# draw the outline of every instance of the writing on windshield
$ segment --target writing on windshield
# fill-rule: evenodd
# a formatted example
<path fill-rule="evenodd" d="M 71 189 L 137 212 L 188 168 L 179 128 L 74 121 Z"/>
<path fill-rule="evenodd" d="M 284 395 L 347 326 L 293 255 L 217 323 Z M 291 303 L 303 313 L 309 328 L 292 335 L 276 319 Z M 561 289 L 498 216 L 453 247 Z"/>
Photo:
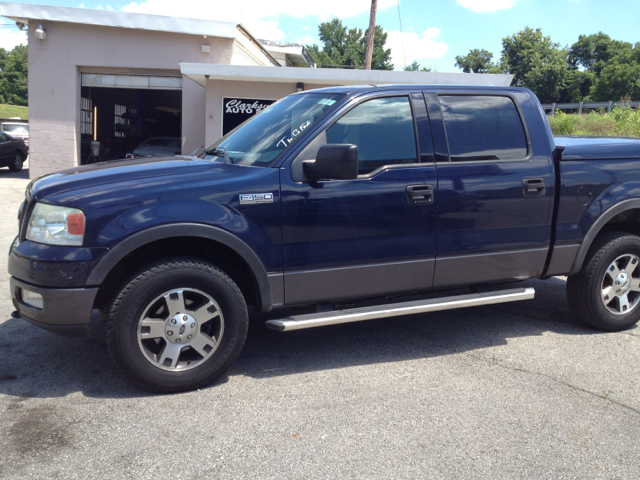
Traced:
<path fill-rule="evenodd" d="M 307 127 L 311 125 L 311 121 L 307 120 L 305 123 L 301 124 L 298 128 L 294 128 L 291 133 L 291 137 L 287 138 L 286 136 L 279 140 L 276 146 L 280 146 L 281 142 L 283 147 L 286 147 L 292 143 L 294 138 L 304 131 Z"/>
<path fill-rule="evenodd" d="M 287 148 L 301 138 L 306 131 L 335 107 L 344 96 L 343 94 L 307 92 L 288 96 L 260 112 L 235 129 L 224 136 L 210 147 L 202 154 L 203 158 L 215 161 L 224 161 L 224 157 L 216 152 L 225 152 L 234 164 L 267 167 Z M 254 108 L 254 104 L 249 104 L 245 108 Z"/>

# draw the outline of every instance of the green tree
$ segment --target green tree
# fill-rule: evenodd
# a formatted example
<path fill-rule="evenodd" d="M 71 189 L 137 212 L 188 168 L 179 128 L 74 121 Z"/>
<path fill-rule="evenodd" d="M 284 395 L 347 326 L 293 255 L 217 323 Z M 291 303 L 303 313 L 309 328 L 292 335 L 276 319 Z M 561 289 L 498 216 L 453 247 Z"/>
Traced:
<path fill-rule="evenodd" d="M 640 100 L 640 64 L 634 62 L 624 61 L 624 56 L 618 56 L 613 59 L 601 69 L 600 74 L 597 80 L 590 90 L 590 96 L 596 101 L 619 101 L 630 96 L 631 100 Z"/>
<path fill-rule="evenodd" d="M 569 64 L 573 67 L 581 66 L 586 70 L 591 71 L 599 75 L 601 70 L 615 57 L 622 54 L 631 54 L 633 50 L 631 43 L 613 40 L 606 34 L 599 32 L 597 34 L 587 35 L 580 35 L 578 41 L 571 46 L 569 50 L 568 59 Z"/>
<path fill-rule="evenodd" d="M 421 67 L 419 63 L 418 62 L 414 60 L 410 65 L 404 67 L 403 71 L 416 71 L 431 72 L 431 68 L 425 67 Z"/>
<path fill-rule="evenodd" d="M 623 98 L 630 97 L 634 100 L 640 99 L 640 43 L 634 46 L 630 43 L 614 40 L 602 32 L 596 34 L 588 35 L 581 35 L 576 43 L 572 45 L 569 51 L 568 60 L 571 67 L 575 69 L 575 74 L 584 78 L 590 74 L 590 81 L 582 83 L 582 91 L 588 88 L 588 93 L 584 94 L 581 99 L 588 95 L 590 100 L 599 101 L 617 101 Z M 583 67 L 584 71 L 577 70 L 578 67 Z"/>
<path fill-rule="evenodd" d="M 463 56 L 455 56 L 456 62 L 455 66 L 461 69 L 466 73 L 490 73 L 491 68 L 496 66 L 492 62 L 493 54 L 483 49 L 471 49 L 467 55 Z"/>
<path fill-rule="evenodd" d="M 567 50 L 560 48 L 559 44 L 552 42 L 550 37 L 543 35 L 540 29 L 533 30 L 527 26 L 525 29 L 509 37 L 503 38 L 502 61 L 510 73 L 514 75 L 514 84 L 531 89 L 538 97 L 542 103 L 553 103 L 566 96 L 567 88 L 573 80 L 573 73 L 567 62 Z"/>
<path fill-rule="evenodd" d="M 363 30 L 358 28 L 348 29 L 343 25 L 341 20 L 336 18 L 328 22 L 324 22 L 319 25 L 319 36 L 322 46 L 315 45 L 307 46 L 312 55 L 316 58 L 319 67 L 329 68 L 360 67 L 364 66 L 367 37 Z M 392 70 L 394 66 L 390 63 L 391 49 L 384 49 L 388 35 L 380 26 L 376 24 L 372 60 L 372 70 Z"/>
<path fill-rule="evenodd" d="M 565 90 L 558 99 L 558 102 L 566 102 L 573 103 L 583 101 L 589 101 L 591 88 L 597 80 L 596 75 L 591 71 L 572 70 L 570 78 Z"/>
<path fill-rule="evenodd" d="M 27 46 L 19 45 L 9 52 L 0 48 L 0 103 L 28 106 L 28 50 Z"/>

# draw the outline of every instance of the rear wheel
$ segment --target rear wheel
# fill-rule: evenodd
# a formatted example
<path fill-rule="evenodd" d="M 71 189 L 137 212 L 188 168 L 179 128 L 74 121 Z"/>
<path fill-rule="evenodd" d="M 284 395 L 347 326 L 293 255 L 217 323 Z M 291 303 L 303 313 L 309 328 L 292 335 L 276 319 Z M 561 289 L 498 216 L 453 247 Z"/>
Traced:
<path fill-rule="evenodd" d="M 175 259 L 150 266 L 130 280 L 119 293 L 110 311 L 107 334 L 110 352 L 118 368 L 132 381 L 147 390 L 164 393 L 188 390 L 206 386 L 221 376 L 233 363 L 242 349 L 248 329 L 248 315 L 244 298 L 235 283 L 223 272 L 209 263 L 196 259 Z"/>
<path fill-rule="evenodd" d="M 640 318 L 640 237 L 622 232 L 605 232 L 596 238 L 586 257 L 582 270 L 577 274 L 568 278 L 567 283 L 568 300 L 573 311 L 586 323 L 601 330 L 612 331 L 624 330 L 636 324 Z"/>
<path fill-rule="evenodd" d="M 9 170 L 13 172 L 18 172 L 22 170 L 24 162 L 24 159 L 21 153 L 17 152 L 16 152 L 12 161 L 9 165 Z"/>

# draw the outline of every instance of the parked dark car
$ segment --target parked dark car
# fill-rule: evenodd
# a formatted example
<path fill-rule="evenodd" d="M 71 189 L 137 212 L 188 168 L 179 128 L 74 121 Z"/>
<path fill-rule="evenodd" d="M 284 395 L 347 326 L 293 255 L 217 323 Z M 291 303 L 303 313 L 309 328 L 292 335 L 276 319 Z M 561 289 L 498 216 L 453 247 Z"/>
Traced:
<path fill-rule="evenodd" d="M 28 151 L 29 143 L 29 124 L 25 122 L 3 122 L 1 125 L 1 130 L 9 134 L 15 138 L 23 139 Z"/>
<path fill-rule="evenodd" d="M 172 157 L 125 160 L 76 168 L 35 179 L 28 187 L 19 216 L 19 235 L 12 245 L 8 262 L 12 298 L 20 317 L 47 330 L 69 334 L 86 334 L 93 309 L 100 312 L 107 323 L 107 342 L 116 365 L 131 381 L 151 391 L 170 392 L 203 387 L 221 376 L 233 363 L 243 347 L 248 328 L 248 304 L 258 314 L 288 307 L 304 307 L 315 313 L 270 318 L 266 326 L 281 331 L 534 298 L 534 288 L 494 286 L 500 284 L 567 274 L 568 301 L 577 316 L 590 327 L 615 332 L 637 324 L 640 313 L 640 139 L 553 137 L 542 107 L 533 93 L 524 88 L 415 85 L 337 87 L 297 93 L 279 101 L 218 141 L 199 157 Z M 440 298 L 401 301 L 399 295 L 438 291 Z M 471 294 L 450 293 L 462 286 L 473 287 Z"/>
<path fill-rule="evenodd" d="M 5 132 L 0 132 L 0 167 L 8 167 L 13 172 L 17 172 L 22 170 L 24 162 L 27 158 L 28 152 L 27 148 L 23 139 L 13 137 L 9 134 Z"/>

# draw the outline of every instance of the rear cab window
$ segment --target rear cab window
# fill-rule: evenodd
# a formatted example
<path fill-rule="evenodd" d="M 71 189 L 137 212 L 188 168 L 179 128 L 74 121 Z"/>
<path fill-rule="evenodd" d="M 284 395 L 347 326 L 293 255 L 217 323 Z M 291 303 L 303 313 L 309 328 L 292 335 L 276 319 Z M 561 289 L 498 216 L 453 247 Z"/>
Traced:
<path fill-rule="evenodd" d="M 469 95 L 438 95 L 449 148 L 450 160 L 455 162 L 515 160 L 526 160 L 528 152 L 526 134 L 521 118 L 512 99 L 507 96 Z"/>

